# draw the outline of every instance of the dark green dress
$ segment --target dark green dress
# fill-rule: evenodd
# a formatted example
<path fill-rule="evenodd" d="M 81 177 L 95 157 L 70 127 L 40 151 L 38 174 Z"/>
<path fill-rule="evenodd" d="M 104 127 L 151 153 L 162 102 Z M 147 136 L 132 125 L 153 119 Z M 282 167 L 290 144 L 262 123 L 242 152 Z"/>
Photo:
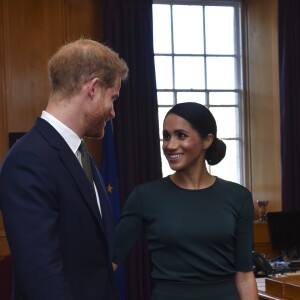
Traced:
<path fill-rule="evenodd" d="M 152 277 L 154 282 L 153 300 L 182 300 L 239 299 L 237 293 L 234 281 L 236 271 L 251 272 L 253 267 L 251 253 L 252 249 L 253 229 L 253 203 L 251 193 L 241 185 L 217 178 L 214 184 L 207 188 L 199 190 L 189 190 L 181 188 L 174 184 L 168 176 L 160 180 L 139 186 L 134 190 L 126 202 L 119 225 L 116 230 L 116 242 L 115 263 L 121 264 L 143 228 L 147 238 L 153 265 Z"/>

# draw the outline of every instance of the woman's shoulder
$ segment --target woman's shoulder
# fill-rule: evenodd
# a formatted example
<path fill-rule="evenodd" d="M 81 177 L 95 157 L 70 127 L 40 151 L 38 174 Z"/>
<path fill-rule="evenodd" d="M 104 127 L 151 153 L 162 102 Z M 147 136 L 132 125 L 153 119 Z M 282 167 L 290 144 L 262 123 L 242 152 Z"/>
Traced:
<path fill-rule="evenodd" d="M 170 185 L 168 182 L 168 178 L 162 178 L 156 180 L 144 183 L 139 185 L 135 187 L 129 196 L 126 202 L 131 203 L 143 203 L 143 206 L 148 205 L 145 203 L 150 203 L 154 204 L 154 202 L 158 202 L 163 198 L 169 195 L 170 189 Z"/>
<path fill-rule="evenodd" d="M 169 185 L 169 177 L 166 177 L 162 178 L 144 183 L 137 186 L 136 189 L 137 190 L 140 192 L 152 192 L 158 189 L 162 189 Z"/>
<path fill-rule="evenodd" d="M 225 189 L 228 191 L 234 192 L 237 193 L 241 193 L 247 195 L 251 194 L 251 192 L 244 186 L 238 183 L 226 180 L 221 178 L 217 178 L 217 183 L 220 188 Z"/>

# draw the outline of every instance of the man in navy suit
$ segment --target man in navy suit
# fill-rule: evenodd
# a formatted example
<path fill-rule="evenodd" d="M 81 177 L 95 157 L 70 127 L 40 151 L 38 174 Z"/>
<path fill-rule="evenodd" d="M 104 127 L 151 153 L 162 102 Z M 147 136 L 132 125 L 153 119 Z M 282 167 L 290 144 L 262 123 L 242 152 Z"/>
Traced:
<path fill-rule="evenodd" d="M 50 83 L 50 95 L 47 107 L 30 131 L 15 144 L 6 157 L 0 170 L 0 202 L 7 236 L 13 259 L 13 270 L 14 276 L 13 299 L 33 300 L 114 300 L 118 298 L 111 264 L 114 244 L 113 237 L 113 219 L 105 189 L 95 164 L 90 157 L 93 179 L 89 181 L 82 167 L 82 152 L 78 149 L 84 136 L 102 139 L 106 121 L 115 117 L 113 103 L 118 96 L 122 80 L 126 79 L 128 71 L 126 63 L 113 51 L 100 43 L 87 39 L 79 39 L 60 48 L 49 61 L 48 68 Z"/>

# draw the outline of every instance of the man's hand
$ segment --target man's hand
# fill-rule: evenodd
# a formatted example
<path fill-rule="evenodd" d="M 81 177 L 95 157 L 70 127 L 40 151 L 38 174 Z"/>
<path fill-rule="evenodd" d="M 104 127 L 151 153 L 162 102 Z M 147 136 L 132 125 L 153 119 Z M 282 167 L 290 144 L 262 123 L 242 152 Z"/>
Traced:
<path fill-rule="evenodd" d="M 118 265 L 114 263 L 112 263 L 113 272 L 114 271 L 116 271 L 118 267 Z"/>

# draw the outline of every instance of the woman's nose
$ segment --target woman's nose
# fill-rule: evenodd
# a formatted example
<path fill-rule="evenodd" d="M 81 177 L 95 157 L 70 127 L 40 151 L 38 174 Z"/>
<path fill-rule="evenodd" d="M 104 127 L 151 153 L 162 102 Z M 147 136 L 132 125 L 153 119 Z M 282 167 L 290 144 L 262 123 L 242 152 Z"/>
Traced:
<path fill-rule="evenodd" d="M 167 143 L 166 141 L 166 149 L 176 149 L 178 145 L 176 140 L 175 138 L 171 138 Z"/>

